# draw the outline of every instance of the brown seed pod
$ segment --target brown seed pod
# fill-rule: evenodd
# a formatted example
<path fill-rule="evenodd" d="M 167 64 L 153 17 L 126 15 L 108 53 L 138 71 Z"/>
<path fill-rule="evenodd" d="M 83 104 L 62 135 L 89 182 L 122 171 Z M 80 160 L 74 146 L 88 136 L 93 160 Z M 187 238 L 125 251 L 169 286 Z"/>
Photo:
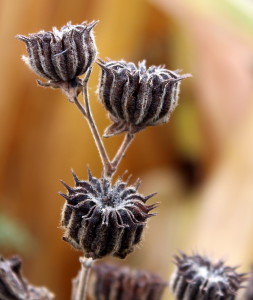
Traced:
<path fill-rule="evenodd" d="M 249 300 L 253 300 L 253 267 L 252 265 L 251 270 L 250 276 L 249 278 L 246 289 L 244 298 L 242 299 Z"/>
<path fill-rule="evenodd" d="M 160 300 L 165 288 L 169 284 L 156 274 L 147 271 L 141 270 L 132 270 L 128 267 L 124 267 L 111 264 L 104 263 L 94 265 L 91 275 L 91 279 L 89 287 L 89 294 L 91 299 L 96 300 L 101 300 L 105 299 L 110 300 Z"/>
<path fill-rule="evenodd" d="M 96 59 L 97 51 L 93 35 L 92 30 L 98 21 L 94 21 L 88 24 L 85 22 L 79 25 L 73 25 L 69 22 L 59 30 L 54 27 L 52 31 L 40 31 L 37 33 L 29 34 L 29 36 L 17 35 L 17 38 L 26 43 L 28 55 L 22 57 L 24 61 L 35 73 L 44 78 L 50 80 L 46 83 L 38 82 L 42 86 L 58 87 L 62 88 L 65 93 L 68 93 L 68 89 L 75 88 L 80 85 L 80 81 L 77 76 L 84 74 Z M 80 87 L 78 91 L 80 93 Z"/>
<path fill-rule="evenodd" d="M 36 287 L 30 284 L 22 277 L 21 270 L 21 259 L 18 257 L 13 257 L 9 259 L 5 259 L 2 257 L 0 257 L 0 299 L 3 300 L 52 300 L 54 297 L 46 288 L 42 287 Z"/>
<path fill-rule="evenodd" d="M 135 133 L 143 129 L 148 126 L 152 126 L 164 123 L 168 121 L 171 114 L 177 105 L 180 85 L 181 80 L 190 76 L 189 74 L 179 75 L 177 71 L 171 71 L 159 66 L 152 66 L 146 69 L 145 61 L 139 62 L 138 67 L 133 63 L 128 63 L 124 61 L 111 61 L 105 62 L 101 60 L 98 63 L 102 70 L 99 88 L 98 90 L 99 98 L 109 113 L 110 118 L 114 123 L 106 129 L 104 136 L 109 137 L 127 131 L 131 133 Z"/>
<path fill-rule="evenodd" d="M 223 261 L 219 261 L 216 263 L 212 263 L 208 257 L 198 255 L 188 256 L 182 252 L 180 256 L 175 256 L 175 263 L 177 268 L 172 277 L 171 287 L 176 300 L 200 300 L 204 299 L 221 300 L 233 300 L 245 279 L 245 274 L 238 274 L 235 267 L 226 266 Z"/>
<path fill-rule="evenodd" d="M 63 182 L 68 191 L 68 195 L 60 193 L 67 201 L 64 207 L 62 215 L 62 225 L 65 231 L 63 239 L 69 243 L 75 248 L 83 251 L 85 256 L 95 259 L 110 255 L 122 258 L 133 251 L 133 247 L 140 242 L 143 230 L 146 224 L 146 220 L 156 214 L 149 214 L 150 211 L 158 205 L 156 204 L 146 206 L 145 202 L 155 194 L 152 194 L 146 197 L 136 192 L 140 183 L 127 187 L 127 182 L 118 179 L 114 185 L 111 184 L 110 179 L 103 177 L 99 179 L 93 177 L 89 170 L 89 177 L 87 181 L 79 180 L 73 172 L 73 175 L 76 186 L 72 188 L 68 186 Z"/>

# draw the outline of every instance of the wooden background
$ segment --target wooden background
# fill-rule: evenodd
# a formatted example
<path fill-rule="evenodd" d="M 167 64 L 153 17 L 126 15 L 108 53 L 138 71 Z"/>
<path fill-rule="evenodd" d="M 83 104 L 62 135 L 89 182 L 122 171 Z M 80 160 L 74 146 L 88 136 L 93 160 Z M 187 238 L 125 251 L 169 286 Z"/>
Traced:
<path fill-rule="evenodd" d="M 85 21 L 100 20 L 95 30 L 97 44 L 100 58 L 124 59 L 136 62 L 145 58 L 148 64 L 164 64 L 170 69 L 183 69 L 184 73 L 192 72 L 193 78 L 183 81 L 179 106 L 167 125 L 149 129 L 138 134 L 120 168 L 119 174 L 127 169 L 135 176 L 144 179 L 140 190 L 145 194 L 155 191 L 159 192 L 155 200 L 161 202 L 158 216 L 150 220 L 142 245 L 122 263 L 154 271 L 168 279 L 172 269 L 171 256 L 179 249 L 207 254 L 214 258 L 225 258 L 229 263 L 242 265 L 241 270 L 247 270 L 253 259 L 253 136 L 253 39 L 252 2 L 245 0 L 207 0 L 126 0 L 75 0 L 71 1 L 55 0 L 0 0 L 0 33 L 1 39 L 0 66 L 0 252 L 6 256 L 18 253 L 23 257 L 25 276 L 35 284 L 48 286 L 62 300 L 69 299 L 71 279 L 78 270 L 78 253 L 61 240 L 62 232 L 59 226 L 60 212 L 64 201 L 56 193 L 62 189 L 58 179 L 63 179 L 71 185 L 70 167 L 74 169 L 79 176 L 85 179 L 87 163 L 97 177 L 101 175 L 101 165 L 89 130 L 79 113 L 64 97 L 59 91 L 37 87 L 35 80 L 39 77 L 28 70 L 20 58 L 26 52 L 24 44 L 14 38 L 16 34 L 28 34 L 42 29 L 49 30 L 54 26 L 60 27 L 70 20 L 75 24 Z M 96 89 L 98 81 L 99 68 L 95 65 L 90 84 L 92 108 L 101 133 L 109 123 L 104 110 L 97 100 Z M 105 141 L 111 156 L 115 153 L 122 137 L 116 137 Z"/>

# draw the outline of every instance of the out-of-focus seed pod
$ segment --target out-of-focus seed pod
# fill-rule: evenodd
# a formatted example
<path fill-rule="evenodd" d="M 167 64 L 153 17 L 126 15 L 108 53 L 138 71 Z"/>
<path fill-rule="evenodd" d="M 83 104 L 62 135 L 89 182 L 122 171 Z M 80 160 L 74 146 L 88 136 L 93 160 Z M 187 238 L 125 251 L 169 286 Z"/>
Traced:
<path fill-rule="evenodd" d="M 114 123 L 106 129 L 104 136 L 109 137 L 127 131 L 131 133 L 135 133 L 143 129 L 148 126 L 153 126 L 168 122 L 171 114 L 177 105 L 180 85 L 181 80 L 191 76 L 190 74 L 181 75 L 176 71 L 170 71 L 161 66 L 152 66 L 146 69 L 145 61 L 141 62 L 137 66 L 133 63 L 128 63 L 124 61 L 111 61 L 105 62 L 101 60 L 98 63 L 102 70 L 99 88 L 98 91 L 100 100 L 109 113 L 109 117 Z"/>
<path fill-rule="evenodd" d="M 252 268 L 249 280 L 248 281 L 246 289 L 244 298 L 242 299 L 247 300 L 253 300 L 253 265 Z"/>
<path fill-rule="evenodd" d="M 53 294 L 48 291 L 45 287 L 36 287 L 32 285 L 23 278 L 21 272 L 21 260 L 17 257 L 13 257 L 9 259 L 4 259 L 2 256 L 0 259 L 0 299 L 3 300 L 50 300 L 54 298 Z"/>
<path fill-rule="evenodd" d="M 198 255 L 188 256 L 183 253 L 179 256 L 175 256 L 175 263 L 177 268 L 172 277 L 171 283 L 171 287 L 176 300 L 203 300 L 207 299 L 218 300 L 233 300 L 245 279 L 245 274 L 237 273 L 235 267 L 226 266 L 223 261 L 219 261 L 216 263 L 212 263 L 208 257 Z"/>
<path fill-rule="evenodd" d="M 29 36 L 17 35 L 17 38 L 26 43 L 28 55 L 22 57 L 24 61 L 35 73 L 44 78 L 50 80 L 46 83 L 38 82 L 41 86 L 48 86 L 56 88 L 61 88 L 67 95 L 70 99 L 81 91 L 81 81 L 78 77 L 86 72 L 96 58 L 97 51 L 92 30 L 97 23 L 96 20 L 88 24 L 85 22 L 79 25 L 73 25 L 69 22 L 59 30 L 54 27 L 52 31 L 40 31 L 37 33 L 30 34 Z"/>
<path fill-rule="evenodd" d="M 145 197 L 137 192 L 139 181 L 135 185 L 127 186 L 127 182 L 118 179 L 114 185 L 111 184 L 110 179 L 103 177 L 99 179 L 93 177 L 89 170 L 89 177 L 87 181 L 79 180 L 73 172 L 76 187 L 72 188 L 63 183 L 68 191 L 68 195 L 60 193 L 67 201 L 64 207 L 62 215 L 62 225 L 65 231 L 63 239 L 69 243 L 75 248 L 82 251 L 86 257 L 90 257 L 94 259 L 101 258 L 108 255 L 124 258 L 133 251 L 134 246 L 140 242 L 141 238 L 147 219 L 156 214 L 149 214 L 150 211 L 158 205 L 156 204 L 146 206 L 145 202 L 155 194 L 152 194 Z"/>
<path fill-rule="evenodd" d="M 89 294 L 91 299 L 96 300 L 138 300 L 160 300 L 164 291 L 168 283 L 156 274 L 147 271 L 141 270 L 132 270 L 127 267 L 123 267 L 111 264 L 96 264 L 92 270 L 89 288 Z"/>

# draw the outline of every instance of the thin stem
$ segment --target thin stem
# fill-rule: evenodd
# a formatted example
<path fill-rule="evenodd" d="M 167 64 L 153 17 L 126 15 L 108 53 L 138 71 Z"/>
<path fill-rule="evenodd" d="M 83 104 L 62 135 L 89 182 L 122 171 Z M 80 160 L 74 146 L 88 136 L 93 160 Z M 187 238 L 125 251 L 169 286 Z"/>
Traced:
<path fill-rule="evenodd" d="M 108 156 L 105 148 L 92 115 L 90 107 L 88 89 L 88 82 L 91 72 L 92 68 L 90 68 L 87 72 L 87 73 L 83 81 L 83 95 L 85 106 L 85 107 L 81 104 L 77 98 L 77 97 L 74 98 L 74 102 L 88 122 L 90 128 L 101 159 L 103 165 L 104 171 L 104 175 L 107 176 L 113 172 L 111 163 Z"/>
<path fill-rule="evenodd" d="M 88 82 L 91 72 L 92 68 L 90 68 L 87 73 L 86 77 L 84 78 L 83 85 L 83 96 L 85 104 L 86 113 L 86 117 L 88 121 L 91 130 L 97 147 L 103 164 L 104 170 L 104 175 L 107 176 L 112 172 L 112 166 L 106 151 L 104 145 L 100 136 L 96 125 L 91 112 L 89 100 L 88 87 Z"/>
<path fill-rule="evenodd" d="M 74 102 L 78 108 L 84 116 L 86 118 L 87 118 L 87 114 L 85 108 L 84 108 L 76 97 L 74 97 Z"/>
<path fill-rule="evenodd" d="M 91 268 L 93 263 L 93 258 L 85 259 L 85 257 L 80 257 L 81 269 L 79 277 L 78 285 L 75 297 L 75 300 L 85 300 L 86 298 L 88 282 L 89 277 Z"/>
<path fill-rule="evenodd" d="M 112 171 L 113 171 L 111 175 L 116 171 L 118 166 L 122 159 L 124 157 L 127 150 L 134 138 L 134 134 L 127 133 L 129 134 L 126 134 L 124 139 L 114 158 L 111 163 L 112 167 Z"/>
<path fill-rule="evenodd" d="M 124 156 L 126 152 L 134 137 L 134 134 L 127 133 L 122 143 L 113 160 L 111 162 L 107 153 L 104 145 L 99 133 L 91 111 L 90 106 L 88 88 L 88 82 L 92 69 L 91 67 L 87 72 L 87 73 L 83 81 L 83 94 L 84 102 L 85 106 L 83 106 L 75 96 L 74 102 L 88 122 L 91 131 L 97 147 L 103 166 L 103 170 L 104 176 L 111 177 L 116 171 L 120 162 Z"/>

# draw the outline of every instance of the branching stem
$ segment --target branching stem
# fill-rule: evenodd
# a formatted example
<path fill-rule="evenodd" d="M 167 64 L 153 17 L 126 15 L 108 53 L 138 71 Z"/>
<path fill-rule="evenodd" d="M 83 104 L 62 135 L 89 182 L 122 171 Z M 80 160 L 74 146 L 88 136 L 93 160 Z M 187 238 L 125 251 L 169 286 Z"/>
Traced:
<path fill-rule="evenodd" d="M 103 164 L 104 171 L 104 175 L 107 176 L 111 176 L 109 175 L 113 173 L 112 168 L 112 166 L 101 138 L 94 120 L 91 112 L 90 107 L 88 89 L 88 82 L 91 72 L 92 68 L 90 68 L 87 73 L 87 74 L 84 79 L 83 84 L 83 95 L 85 106 L 85 107 L 79 102 L 77 98 L 74 99 L 74 102 L 83 115 L 87 120 L 94 139 L 101 159 Z"/>
<path fill-rule="evenodd" d="M 92 69 L 91 67 L 87 72 L 87 73 L 83 81 L 83 90 L 84 106 L 80 103 L 76 96 L 73 101 L 86 119 L 88 123 L 94 139 L 101 159 L 103 166 L 103 170 L 104 176 L 108 177 L 112 177 L 116 171 L 119 165 L 134 137 L 134 134 L 127 133 L 120 147 L 113 160 L 111 162 L 107 153 L 104 145 L 91 112 L 89 99 L 88 86 L 88 82 Z"/>
<path fill-rule="evenodd" d="M 85 109 L 76 97 L 72 100 L 74 100 L 74 102 L 85 118 L 87 118 L 87 114 Z"/>

